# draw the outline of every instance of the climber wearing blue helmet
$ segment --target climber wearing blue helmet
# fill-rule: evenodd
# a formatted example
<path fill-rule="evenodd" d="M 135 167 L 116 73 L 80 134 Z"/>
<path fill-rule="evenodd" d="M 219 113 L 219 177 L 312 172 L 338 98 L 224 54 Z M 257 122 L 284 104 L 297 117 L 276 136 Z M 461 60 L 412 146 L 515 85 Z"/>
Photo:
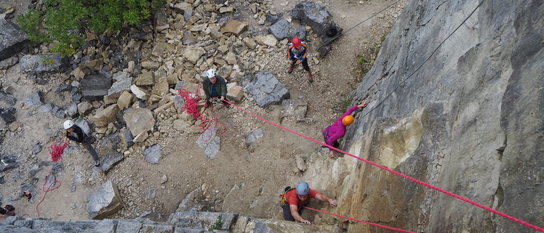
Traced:
<path fill-rule="evenodd" d="M 314 198 L 319 200 L 328 202 L 331 206 L 336 207 L 337 201 L 323 194 L 319 193 L 314 190 L 309 188 L 309 186 L 307 182 L 302 181 L 297 184 L 296 188 L 286 187 L 285 190 L 285 194 L 281 195 L 282 199 L 282 203 L 284 219 L 290 221 L 294 221 L 296 220 L 302 223 L 309 224 L 311 223 L 303 218 L 302 219 L 301 213 L 304 206 L 308 205 L 310 200 Z"/>

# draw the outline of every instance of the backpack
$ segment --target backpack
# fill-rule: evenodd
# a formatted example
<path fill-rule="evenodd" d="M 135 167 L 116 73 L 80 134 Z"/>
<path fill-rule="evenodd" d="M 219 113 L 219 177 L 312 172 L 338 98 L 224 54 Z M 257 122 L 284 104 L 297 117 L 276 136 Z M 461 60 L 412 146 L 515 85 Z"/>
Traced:
<path fill-rule="evenodd" d="M 286 198 L 286 193 L 294 189 L 296 189 L 291 187 L 292 186 L 288 186 L 284 188 L 284 193 L 283 193 L 279 195 L 281 200 L 280 204 L 282 207 L 288 204 Z"/>

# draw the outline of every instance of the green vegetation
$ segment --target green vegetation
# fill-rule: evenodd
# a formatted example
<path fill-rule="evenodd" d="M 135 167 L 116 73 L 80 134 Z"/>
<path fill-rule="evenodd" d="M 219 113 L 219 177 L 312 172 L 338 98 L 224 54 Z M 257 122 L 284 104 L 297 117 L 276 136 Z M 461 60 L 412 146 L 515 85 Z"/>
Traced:
<path fill-rule="evenodd" d="M 213 224 L 213 225 L 207 230 L 211 232 L 215 230 L 220 230 L 222 227 L 224 223 L 223 224 L 221 215 L 219 216 L 218 216 L 216 220 Z"/>
<path fill-rule="evenodd" d="M 50 58 L 44 58 L 40 61 L 44 64 L 49 65 L 53 65 L 55 63 L 54 59 Z"/>
<path fill-rule="evenodd" d="M 134 26 L 147 19 L 151 16 L 151 12 L 164 4 L 166 0 L 87 0 L 83 1 L 79 0 L 44 0 L 42 10 L 40 11 L 32 9 L 22 16 L 19 16 L 16 20 L 19 25 L 28 35 L 30 40 L 38 42 L 42 42 L 53 43 L 51 51 L 60 53 L 65 56 L 74 54 L 79 47 L 85 42 L 85 32 L 91 32 L 97 34 L 101 34 L 105 32 L 111 32 L 119 30 L 126 26 Z"/>

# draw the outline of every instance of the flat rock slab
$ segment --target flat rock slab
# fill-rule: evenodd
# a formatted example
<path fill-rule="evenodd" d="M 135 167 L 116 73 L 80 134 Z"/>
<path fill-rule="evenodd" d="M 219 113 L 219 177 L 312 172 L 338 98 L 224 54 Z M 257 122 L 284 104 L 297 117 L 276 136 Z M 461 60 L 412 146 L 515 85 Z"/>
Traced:
<path fill-rule="evenodd" d="M 221 141 L 219 135 L 217 135 L 217 128 L 211 127 L 210 127 L 204 131 L 199 137 L 196 142 L 199 146 L 202 150 L 203 149 L 205 154 L 208 159 L 213 159 L 217 154 L 220 150 L 220 145 Z"/>
<path fill-rule="evenodd" d="M 100 167 L 102 171 L 107 172 L 115 165 L 124 159 L 124 158 L 123 154 L 116 152 L 111 151 L 113 152 L 108 152 L 101 160 L 101 167 Z"/>
<path fill-rule="evenodd" d="M 30 55 L 26 55 L 21 58 L 19 62 L 20 68 L 21 71 L 27 73 L 36 73 L 51 72 L 58 71 L 62 64 L 62 58 L 60 54 L 56 53 L 48 53 L 50 54 Z"/>
<path fill-rule="evenodd" d="M 271 33 L 272 33 L 277 40 L 282 40 L 288 37 L 289 35 L 289 31 L 291 26 L 289 22 L 288 21 L 284 19 L 281 19 L 279 20 L 268 28 Z"/>
<path fill-rule="evenodd" d="M 152 131 L 155 124 L 155 120 L 151 111 L 151 110 L 144 108 L 137 108 L 132 110 L 123 116 L 129 130 L 131 131 L 132 135 L 136 136 L 143 132 Z"/>
<path fill-rule="evenodd" d="M 264 133 L 262 129 L 258 128 L 251 131 L 251 132 L 247 134 L 246 139 L 246 145 L 249 146 L 256 142 L 256 141 L 264 136 Z"/>
<path fill-rule="evenodd" d="M 160 145 L 153 145 L 145 150 L 144 153 L 144 157 L 146 161 L 153 164 L 157 164 L 159 161 L 162 155 L 162 149 Z"/>
<path fill-rule="evenodd" d="M 90 98 L 90 99 L 101 98 L 106 95 L 108 94 L 108 92 L 112 85 L 112 80 L 102 75 L 90 75 L 81 80 L 80 85 L 83 97 Z"/>
<path fill-rule="evenodd" d="M 22 50 L 24 46 L 24 43 L 27 39 L 27 35 L 21 30 L 19 28 L 16 24 L 5 20 L 6 19 L 0 19 L 0 61 L 10 57 Z"/>
<path fill-rule="evenodd" d="M 25 97 L 24 101 L 25 105 L 35 108 L 39 107 L 42 105 L 43 105 L 41 94 L 40 92 L 36 92 L 34 93 L 29 95 Z"/>
<path fill-rule="evenodd" d="M 261 107 L 266 107 L 272 104 L 279 104 L 283 99 L 287 99 L 290 95 L 287 89 L 273 74 L 266 70 L 262 70 L 257 73 L 255 78 L 246 86 L 246 89 L 251 96 L 255 99 L 257 105 Z"/>
<path fill-rule="evenodd" d="M 101 186 L 98 190 L 92 193 L 88 197 L 87 209 L 89 216 L 93 219 L 102 219 L 112 215 L 122 208 L 122 204 L 120 195 L 116 185 L 111 182 L 113 181 L 108 181 Z"/>

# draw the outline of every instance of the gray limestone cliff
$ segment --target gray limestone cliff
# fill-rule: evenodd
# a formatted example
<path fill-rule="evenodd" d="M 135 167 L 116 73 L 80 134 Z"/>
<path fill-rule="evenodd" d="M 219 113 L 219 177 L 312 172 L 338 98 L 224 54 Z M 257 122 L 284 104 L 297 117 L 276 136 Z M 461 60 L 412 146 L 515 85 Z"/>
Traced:
<path fill-rule="evenodd" d="M 544 48 L 544 2 L 540 0 L 485 0 L 481 3 L 475 0 L 436 0 L 418 1 L 414 0 L 409 2 L 384 42 L 375 64 L 356 89 L 356 102 L 366 98 L 371 100 L 369 107 L 357 115 L 356 127 L 351 126 L 343 144 L 345 150 L 407 175 L 460 195 L 540 227 L 544 227 Z M 323 170 L 313 169 L 305 175 L 318 188 L 333 190 L 340 203 L 339 214 L 419 232 L 535 232 L 532 229 L 418 184 L 346 156 Z M 361 224 L 350 224 L 348 232 L 390 232 Z M 468 18 L 450 38 L 444 39 Z"/>

